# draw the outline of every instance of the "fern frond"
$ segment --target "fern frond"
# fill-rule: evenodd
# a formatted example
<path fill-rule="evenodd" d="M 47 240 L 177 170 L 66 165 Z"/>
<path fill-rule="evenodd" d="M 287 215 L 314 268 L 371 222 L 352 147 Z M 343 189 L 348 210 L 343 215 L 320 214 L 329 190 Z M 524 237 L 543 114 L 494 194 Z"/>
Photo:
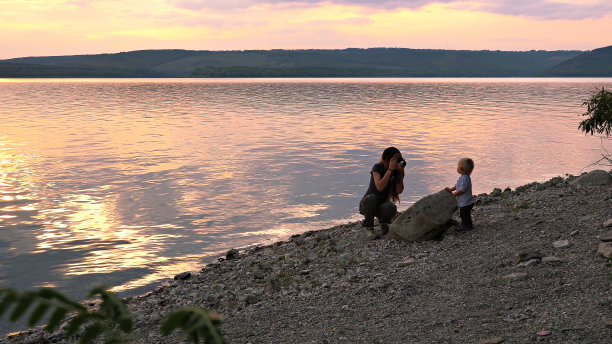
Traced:
<path fill-rule="evenodd" d="M 0 288 L 0 316 L 6 313 L 10 308 L 14 306 L 9 318 L 10 321 L 17 321 L 25 315 L 32 305 L 36 305 L 29 318 L 28 323 L 30 327 L 39 322 L 47 312 L 51 314 L 44 329 L 49 332 L 53 332 L 65 321 L 69 322 L 66 331 L 66 336 L 71 336 L 75 334 L 82 328 L 84 328 L 80 343 L 88 343 L 104 333 L 108 333 L 107 342 L 121 343 L 121 333 L 116 334 L 115 325 L 124 333 L 129 333 L 132 328 L 132 320 L 124 303 L 113 293 L 108 291 L 103 287 L 98 287 L 91 291 L 89 295 L 99 295 L 103 300 L 99 310 L 91 311 L 83 305 L 66 297 L 62 293 L 50 288 L 42 288 L 37 291 L 20 292 L 12 289 Z"/>
<path fill-rule="evenodd" d="M 37 324 L 42 318 L 46 312 L 50 307 L 50 305 L 46 303 L 40 303 L 34 310 L 31 314 L 28 323 L 29 326 L 33 326 Z"/>
<path fill-rule="evenodd" d="M 89 296 L 98 296 L 102 299 L 102 303 L 100 306 L 100 312 L 115 322 L 123 332 L 129 332 L 132 330 L 133 322 L 126 305 L 123 302 L 117 295 L 111 292 L 107 291 L 106 287 L 100 286 L 90 290 Z"/>
<path fill-rule="evenodd" d="M 176 329 L 181 329 L 184 336 L 197 343 L 202 339 L 207 344 L 211 343 L 218 344 L 223 344 L 224 342 L 218 330 L 220 324 L 222 319 L 219 314 L 196 307 L 186 307 L 172 312 L 168 314 L 161 328 L 161 333 L 165 336 L 169 334 Z"/>

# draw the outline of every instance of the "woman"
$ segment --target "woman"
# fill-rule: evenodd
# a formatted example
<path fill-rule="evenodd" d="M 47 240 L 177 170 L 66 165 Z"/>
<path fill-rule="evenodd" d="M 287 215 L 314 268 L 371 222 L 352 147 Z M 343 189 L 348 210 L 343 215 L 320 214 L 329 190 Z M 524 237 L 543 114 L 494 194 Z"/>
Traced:
<path fill-rule="evenodd" d="M 360 203 L 359 209 L 361 214 L 365 216 L 362 226 L 368 230 L 369 236 L 375 239 L 379 236 L 373 231 L 374 223 L 374 217 L 378 218 L 381 225 L 381 230 L 383 235 L 387 234 L 389 230 L 389 224 L 397 212 L 397 208 L 395 202 L 400 202 L 399 194 L 403 193 L 404 187 L 403 181 L 404 175 L 404 168 L 406 163 L 398 149 L 394 147 L 388 147 L 383 152 L 380 162 L 374 165 L 371 170 L 371 174 L 369 186 L 365 194 Z"/>

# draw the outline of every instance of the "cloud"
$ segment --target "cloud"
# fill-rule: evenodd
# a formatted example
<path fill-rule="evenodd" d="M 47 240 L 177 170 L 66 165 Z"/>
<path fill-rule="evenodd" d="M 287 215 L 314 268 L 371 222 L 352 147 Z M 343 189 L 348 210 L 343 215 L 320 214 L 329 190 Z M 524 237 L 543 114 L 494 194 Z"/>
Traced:
<path fill-rule="evenodd" d="M 313 7 L 326 4 L 369 7 L 389 10 L 403 8 L 417 9 L 432 3 L 449 3 L 457 0 L 325 0 L 230 0 L 221 1 L 215 0 L 168 0 L 168 3 L 180 8 L 195 10 L 212 9 L 218 10 L 239 9 L 244 9 L 259 5 L 271 5 L 279 7 L 287 7 L 291 8 L 300 7 Z"/>
<path fill-rule="evenodd" d="M 612 2 L 608 0 L 591 2 L 592 3 L 574 3 L 563 1 L 545 1 L 541 0 L 537 1 L 527 0 L 507 0 L 492 4 L 485 2 L 479 3 L 479 8 L 484 11 L 508 15 L 532 17 L 538 19 L 555 20 L 559 19 L 572 20 L 578 20 L 590 18 L 600 18 L 612 13 Z"/>
<path fill-rule="evenodd" d="M 473 10 L 515 16 L 521 16 L 546 20 L 554 20 L 558 19 L 575 20 L 590 18 L 599 18 L 612 14 L 612 0 L 593 0 L 588 2 L 575 0 L 502 0 L 498 1 L 482 0 L 328 0 L 324 1 L 320 0 L 226 0 L 222 1 L 214 0 L 167 0 L 169 4 L 179 8 L 194 10 L 198 11 L 206 9 L 225 11 L 230 10 L 246 9 L 258 5 L 266 5 L 278 7 L 315 7 L 327 4 L 364 7 L 388 11 L 400 9 L 409 9 L 416 10 L 428 5 L 437 4 L 445 4 L 456 10 Z"/>

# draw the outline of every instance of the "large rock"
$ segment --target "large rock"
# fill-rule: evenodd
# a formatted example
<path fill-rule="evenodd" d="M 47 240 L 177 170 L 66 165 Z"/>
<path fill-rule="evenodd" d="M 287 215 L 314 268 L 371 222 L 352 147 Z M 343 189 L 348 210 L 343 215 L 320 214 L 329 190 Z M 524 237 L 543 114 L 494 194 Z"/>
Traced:
<path fill-rule="evenodd" d="M 458 208 L 456 198 L 449 192 L 444 189 L 434 194 L 422 198 L 396 218 L 396 219 L 390 226 L 389 237 L 398 240 L 412 242 L 416 242 L 430 240 L 442 234 L 447 228 L 453 213 Z"/>
<path fill-rule="evenodd" d="M 603 185 L 612 184 L 612 175 L 608 172 L 601 170 L 594 170 L 582 175 L 577 178 L 570 181 L 570 184 L 579 185 Z"/>

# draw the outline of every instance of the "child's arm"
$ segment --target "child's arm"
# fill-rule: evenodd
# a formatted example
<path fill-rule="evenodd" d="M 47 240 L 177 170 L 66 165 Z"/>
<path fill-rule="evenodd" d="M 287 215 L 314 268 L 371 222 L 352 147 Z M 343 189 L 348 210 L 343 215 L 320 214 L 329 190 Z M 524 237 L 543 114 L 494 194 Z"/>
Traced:
<path fill-rule="evenodd" d="M 452 193 L 456 190 L 456 186 L 452 186 L 454 187 L 446 187 L 445 190 Z"/>
<path fill-rule="evenodd" d="M 453 191 L 455 192 L 452 192 L 454 196 L 458 196 L 464 193 L 465 192 L 459 189 L 455 190 Z"/>

